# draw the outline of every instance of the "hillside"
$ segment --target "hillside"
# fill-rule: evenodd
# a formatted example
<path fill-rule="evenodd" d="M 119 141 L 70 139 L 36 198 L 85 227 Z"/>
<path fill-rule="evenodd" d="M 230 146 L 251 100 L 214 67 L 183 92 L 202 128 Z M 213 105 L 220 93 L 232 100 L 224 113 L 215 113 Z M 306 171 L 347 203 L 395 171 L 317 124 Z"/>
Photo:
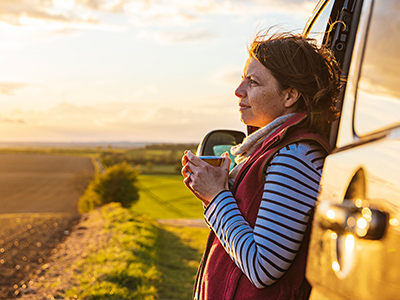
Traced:
<path fill-rule="evenodd" d="M 0 154 L 0 197 L 1 201 L 0 212 L 0 266 L 2 270 L 0 277 L 0 299 L 7 299 L 17 295 L 13 294 L 17 288 L 24 285 L 29 276 L 39 270 L 47 261 L 54 249 L 69 233 L 72 227 L 78 223 L 80 217 L 77 211 L 76 205 L 87 184 L 89 178 L 93 175 L 95 170 L 90 157 L 62 156 L 39 154 Z"/>

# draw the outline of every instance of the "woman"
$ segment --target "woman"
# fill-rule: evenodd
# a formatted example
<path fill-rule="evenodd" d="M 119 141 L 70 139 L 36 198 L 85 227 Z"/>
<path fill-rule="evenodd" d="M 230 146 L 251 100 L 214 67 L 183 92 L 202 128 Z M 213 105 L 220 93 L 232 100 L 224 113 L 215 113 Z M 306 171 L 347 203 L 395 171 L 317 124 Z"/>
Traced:
<path fill-rule="evenodd" d="M 306 257 L 313 209 L 317 198 L 322 167 L 329 148 L 326 137 L 330 122 L 336 118 L 334 106 L 340 88 L 339 67 L 328 50 L 316 46 L 313 41 L 296 35 L 286 33 L 272 36 L 258 35 L 251 45 L 241 82 L 235 92 L 239 100 L 239 110 L 242 123 L 259 128 L 231 151 L 236 157 L 237 166 L 229 173 L 230 160 L 227 154 L 221 167 L 214 167 L 201 160 L 188 150 L 182 158 L 184 183 L 203 203 L 205 219 L 211 230 L 196 282 L 194 299 L 308 299 L 311 289 L 305 277 Z"/>

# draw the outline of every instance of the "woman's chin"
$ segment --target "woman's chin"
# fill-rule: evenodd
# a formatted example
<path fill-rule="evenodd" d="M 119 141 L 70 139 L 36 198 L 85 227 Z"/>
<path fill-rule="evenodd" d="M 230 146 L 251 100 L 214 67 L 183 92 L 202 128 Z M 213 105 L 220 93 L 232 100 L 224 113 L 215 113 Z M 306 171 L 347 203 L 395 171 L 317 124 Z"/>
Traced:
<path fill-rule="evenodd" d="M 247 117 L 243 114 L 241 114 L 240 117 L 241 122 L 246 125 L 248 126 L 261 127 L 255 123 L 258 123 L 256 122 L 251 118 Z"/>
<path fill-rule="evenodd" d="M 249 125 L 248 121 L 246 119 L 241 116 L 240 120 L 241 120 L 242 123 L 246 125 L 250 126 L 252 125 Z"/>

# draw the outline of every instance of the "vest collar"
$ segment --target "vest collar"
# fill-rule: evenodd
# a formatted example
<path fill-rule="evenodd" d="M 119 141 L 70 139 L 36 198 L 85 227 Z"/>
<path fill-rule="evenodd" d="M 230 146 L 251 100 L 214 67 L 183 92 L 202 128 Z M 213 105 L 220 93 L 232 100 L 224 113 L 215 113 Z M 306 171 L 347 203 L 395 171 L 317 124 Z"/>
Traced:
<path fill-rule="evenodd" d="M 261 151 L 264 151 L 281 140 L 285 135 L 289 129 L 300 124 L 301 123 L 307 118 L 307 113 L 305 112 L 300 112 L 302 113 L 297 113 L 294 115 L 280 126 L 270 137 L 265 140 L 258 150 L 255 151 L 246 164 L 249 163 L 258 157 L 257 153 Z"/>

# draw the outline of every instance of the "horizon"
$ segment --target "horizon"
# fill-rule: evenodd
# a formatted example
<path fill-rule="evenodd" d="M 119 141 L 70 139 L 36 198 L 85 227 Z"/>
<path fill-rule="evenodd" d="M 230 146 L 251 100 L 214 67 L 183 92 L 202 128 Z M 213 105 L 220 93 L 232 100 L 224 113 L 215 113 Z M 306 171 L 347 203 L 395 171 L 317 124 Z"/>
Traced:
<path fill-rule="evenodd" d="M 193 147 L 197 148 L 200 142 L 186 142 L 188 143 L 182 142 L 175 143 L 173 142 L 140 142 L 118 141 L 109 141 L 75 142 L 53 142 L 0 142 L 0 151 L 32 151 L 48 149 L 57 150 L 71 150 L 75 149 L 77 150 L 102 149 L 100 150 L 109 149 L 114 149 L 125 150 L 145 148 L 149 146 L 157 146 L 162 145 L 174 147 L 177 146 L 185 146 L 185 149 L 193 149 Z"/>
<path fill-rule="evenodd" d="M 247 44 L 259 29 L 278 25 L 279 29 L 301 32 L 317 1 L 289 0 L 283 4 L 277 0 L 254 1 L 236 0 L 172 0 L 133 1 L 125 0 L 52 0 L 43 2 L 38 0 L 17 0 L 0 4 L 0 66 L 4 72 L 0 74 L 0 142 L 67 142 L 110 141 L 198 143 L 207 132 L 218 128 L 245 131 L 245 126 L 240 122 L 237 101 L 234 91 L 240 81 L 241 74 L 247 57 Z"/>

